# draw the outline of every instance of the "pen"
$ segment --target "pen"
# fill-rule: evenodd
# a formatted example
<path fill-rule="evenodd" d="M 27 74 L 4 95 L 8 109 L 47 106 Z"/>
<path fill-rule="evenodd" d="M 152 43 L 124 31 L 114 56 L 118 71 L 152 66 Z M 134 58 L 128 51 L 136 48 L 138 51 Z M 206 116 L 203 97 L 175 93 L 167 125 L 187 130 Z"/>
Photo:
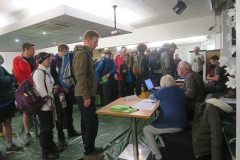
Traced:
<path fill-rule="evenodd" d="M 136 109 L 130 106 L 129 107 L 129 108 L 134 109 L 137 111 L 139 111 L 139 109 Z"/>

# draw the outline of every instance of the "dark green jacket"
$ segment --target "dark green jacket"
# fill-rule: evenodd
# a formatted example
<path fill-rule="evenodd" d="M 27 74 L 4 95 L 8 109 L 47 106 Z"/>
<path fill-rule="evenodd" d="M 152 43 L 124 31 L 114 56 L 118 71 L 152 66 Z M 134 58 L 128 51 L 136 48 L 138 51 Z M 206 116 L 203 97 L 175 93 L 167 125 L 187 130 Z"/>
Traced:
<path fill-rule="evenodd" d="M 192 139 L 194 156 L 198 158 L 207 155 L 211 155 L 212 160 L 221 160 L 221 150 L 222 138 L 221 121 L 220 117 L 221 115 L 232 111 L 232 108 L 228 105 L 223 102 L 216 99 L 209 99 L 201 103 L 197 103 L 195 107 L 195 115 L 193 123 L 192 134 Z M 221 104 L 219 106 L 219 102 L 225 104 L 226 105 Z M 217 104 L 216 101 L 218 101 L 218 102 Z"/>
<path fill-rule="evenodd" d="M 11 100 L 12 98 L 13 100 L 13 93 L 11 87 L 13 82 L 14 83 L 15 81 L 13 75 L 12 75 L 9 73 L 8 72 L 4 67 L 0 66 L 0 98 L 1 96 L 0 100 L 0 104 L 2 104 L 7 102 Z"/>
<path fill-rule="evenodd" d="M 93 57 L 92 49 L 89 48 L 89 47 L 81 45 L 76 45 L 74 49 L 74 53 L 73 66 L 74 74 L 77 81 L 77 83 L 75 87 L 75 96 L 82 96 L 85 101 L 91 97 L 96 95 L 97 87 L 97 81 L 95 73 L 94 65 L 92 57 Z"/>

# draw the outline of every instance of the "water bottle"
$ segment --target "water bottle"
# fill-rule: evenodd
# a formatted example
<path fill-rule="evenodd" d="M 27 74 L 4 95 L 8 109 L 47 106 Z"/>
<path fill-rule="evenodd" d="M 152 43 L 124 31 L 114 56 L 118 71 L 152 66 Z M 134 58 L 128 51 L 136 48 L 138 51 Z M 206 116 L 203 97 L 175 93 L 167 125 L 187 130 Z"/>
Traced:
<path fill-rule="evenodd" d="M 63 92 L 60 92 L 59 97 L 62 108 L 66 108 L 67 107 L 66 100 L 65 96 Z"/>
<path fill-rule="evenodd" d="M 141 98 L 145 99 L 146 97 L 144 85 L 142 83 L 141 90 Z"/>

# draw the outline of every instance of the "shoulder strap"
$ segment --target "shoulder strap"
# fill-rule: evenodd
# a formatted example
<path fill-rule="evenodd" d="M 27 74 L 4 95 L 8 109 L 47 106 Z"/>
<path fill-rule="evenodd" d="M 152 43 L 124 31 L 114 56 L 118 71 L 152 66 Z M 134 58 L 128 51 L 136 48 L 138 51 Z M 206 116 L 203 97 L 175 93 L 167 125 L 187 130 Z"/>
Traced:
<path fill-rule="evenodd" d="M 44 70 L 38 68 L 38 69 L 35 70 L 34 73 L 36 70 L 42 70 L 44 74 L 44 83 L 47 94 L 48 92 L 46 82 L 46 75 L 48 75 L 49 77 L 50 79 L 50 77 L 48 73 Z"/>

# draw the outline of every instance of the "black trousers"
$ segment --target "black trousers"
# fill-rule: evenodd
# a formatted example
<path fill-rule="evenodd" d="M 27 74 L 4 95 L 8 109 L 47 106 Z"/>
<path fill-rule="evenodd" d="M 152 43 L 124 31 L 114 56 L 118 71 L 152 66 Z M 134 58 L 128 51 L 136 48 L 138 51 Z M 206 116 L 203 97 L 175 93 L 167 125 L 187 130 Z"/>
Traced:
<path fill-rule="evenodd" d="M 42 153 L 43 155 L 47 155 L 51 153 L 53 149 L 56 145 L 54 141 L 53 140 L 53 131 L 52 131 L 54 127 L 53 118 L 53 112 L 51 111 L 40 111 L 38 115 L 40 120 L 40 132 L 39 137 L 40 145 L 42 149 Z"/>
<path fill-rule="evenodd" d="M 65 93 L 65 95 L 67 106 L 68 107 L 64 108 L 64 111 L 66 115 L 67 121 L 67 126 L 68 126 L 67 130 L 68 132 L 72 132 L 74 130 L 73 121 L 72 112 L 73 114 L 73 109 L 74 93 L 70 91 L 67 93 Z M 56 126 L 58 133 L 58 139 L 61 140 L 65 140 L 65 136 L 64 134 L 62 125 L 60 125 L 56 124 Z"/>
<path fill-rule="evenodd" d="M 97 135 L 98 129 L 98 123 L 99 125 L 98 117 L 96 113 L 95 98 L 96 97 L 91 97 L 91 103 L 89 107 L 85 107 L 84 105 L 84 101 L 83 97 L 79 96 L 76 96 L 76 100 L 80 110 L 81 116 L 81 128 L 82 136 L 84 147 L 85 152 L 83 153 L 86 155 L 88 155 L 92 153 L 95 145 L 95 140 Z"/>
<path fill-rule="evenodd" d="M 120 97 L 124 97 L 125 96 L 124 87 L 124 81 L 123 80 L 119 80 L 118 83 L 118 96 Z"/>
<path fill-rule="evenodd" d="M 125 82 L 125 86 L 126 96 L 129 96 L 134 94 L 134 89 L 135 83 L 134 82 L 130 82 L 130 83 Z"/>
<path fill-rule="evenodd" d="M 203 77 L 203 71 L 199 71 L 198 73 Z"/>
<path fill-rule="evenodd" d="M 106 105 L 110 103 L 114 100 L 114 96 L 113 98 L 114 94 L 114 85 L 104 84 L 102 84 L 102 86 L 104 97 L 104 105 Z"/>
<path fill-rule="evenodd" d="M 160 81 L 163 75 L 162 73 L 156 73 L 157 85 L 158 86 L 160 86 Z"/>
<path fill-rule="evenodd" d="M 141 94 L 142 90 L 141 91 L 142 84 L 144 88 L 144 91 L 148 91 L 148 89 L 145 83 L 144 79 L 138 78 L 136 80 L 136 92 L 137 96 Z"/>

